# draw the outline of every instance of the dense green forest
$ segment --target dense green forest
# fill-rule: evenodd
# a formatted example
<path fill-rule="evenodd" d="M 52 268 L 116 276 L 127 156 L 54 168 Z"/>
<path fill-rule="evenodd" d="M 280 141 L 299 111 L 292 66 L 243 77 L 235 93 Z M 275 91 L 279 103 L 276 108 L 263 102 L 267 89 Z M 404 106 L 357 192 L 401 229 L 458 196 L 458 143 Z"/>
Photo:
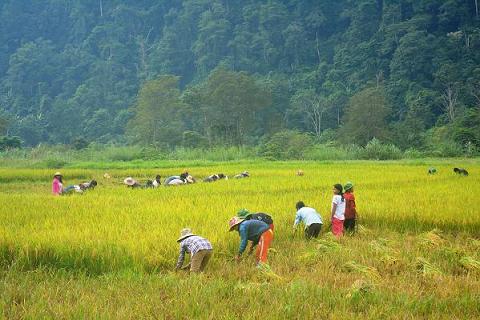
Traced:
<path fill-rule="evenodd" d="M 395 145 L 402 150 L 413 148 L 420 150 L 446 144 L 472 149 L 480 146 L 480 14 L 477 0 L 127 0 L 3 0 L 0 4 L 0 136 L 18 136 L 26 147 L 41 143 L 60 144 L 104 143 L 153 145 L 161 148 L 218 146 L 282 144 L 286 141 L 301 145 L 307 139 L 316 143 L 335 143 L 365 145 L 372 140 Z"/>

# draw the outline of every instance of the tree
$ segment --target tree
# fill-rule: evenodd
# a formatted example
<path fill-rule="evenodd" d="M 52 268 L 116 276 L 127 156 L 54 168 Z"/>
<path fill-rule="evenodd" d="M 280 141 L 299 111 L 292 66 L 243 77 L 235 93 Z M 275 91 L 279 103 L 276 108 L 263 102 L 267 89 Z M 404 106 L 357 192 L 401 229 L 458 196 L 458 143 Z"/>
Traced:
<path fill-rule="evenodd" d="M 383 87 L 371 87 L 363 90 L 354 95 L 349 101 L 343 120 L 344 124 L 340 129 L 340 139 L 346 143 L 356 143 L 361 145 L 365 145 L 374 138 L 381 140 L 386 140 L 389 136 L 387 120 L 392 108 L 388 105 Z"/>
<path fill-rule="evenodd" d="M 133 138 L 133 140 L 144 144 L 160 145 L 172 147 L 180 143 L 182 139 L 183 126 L 179 116 L 184 106 L 180 98 L 180 91 L 178 87 L 179 78 L 171 75 L 164 75 L 155 80 L 147 81 L 141 88 L 135 105 L 133 108 L 134 115 L 128 125 L 128 132 Z"/>
<path fill-rule="evenodd" d="M 319 138 L 322 132 L 322 122 L 324 115 L 328 110 L 328 106 L 325 100 L 323 99 L 311 89 L 303 89 L 296 92 L 294 96 L 291 99 L 291 103 L 294 108 L 300 113 L 304 115 L 305 120 L 309 126 L 309 127 L 313 128 L 316 137 Z"/>
<path fill-rule="evenodd" d="M 271 101 L 270 93 L 256 83 L 254 78 L 243 72 L 233 72 L 222 68 L 218 68 L 211 73 L 206 84 L 205 89 L 202 93 L 204 103 L 201 108 L 205 118 L 205 126 L 210 142 L 215 138 L 225 143 L 240 145 L 244 143 L 247 132 L 253 128 L 256 113 L 262 109 L 270 105 Z"/>

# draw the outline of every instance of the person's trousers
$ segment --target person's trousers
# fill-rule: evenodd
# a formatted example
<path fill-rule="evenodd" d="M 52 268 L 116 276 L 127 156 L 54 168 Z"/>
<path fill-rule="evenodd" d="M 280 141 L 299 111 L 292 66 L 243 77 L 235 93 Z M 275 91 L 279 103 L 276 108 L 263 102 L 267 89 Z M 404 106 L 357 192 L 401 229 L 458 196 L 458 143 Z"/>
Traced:
<path fill-rule="evenodd" d="M 213 250 L 200 250 L 192 257 L 190 265 L 190 272 L 202 272 L 210 259 L 212 255 Z"/>
<path fill-rule="evenodd" d="M 356 219 L 352 218 L 353 219 L 345 219 L 344 222 L 344 228 L 346 232 L 353 233 L 355 232 L 355 229 Z"/>
<path fill-rule="evenodd" d="M 261 262 L 262 263 L 266 263 L 267 261 L 267 257 L 268 251 L 270 244 L 273 239 L 273 229 L 269 229 L 263 233 L 260 237 L 256 252 L 256 257 L 257 263 Z"/>
<path fill-rule="evenodd" d="M 318 223 L 313 223 L 311 224 L 305 228 L 305 238 L 309 241 L 312 237 L 317 238 L 321 230 L 322 224 Z"/>
<path fill-rule="evenodd" d="M 335 236 L 339 237 L 343 235 L 343 233 L 344 221 L 338 219 L 334 217 L 332 219 L 332 232 Z"/>

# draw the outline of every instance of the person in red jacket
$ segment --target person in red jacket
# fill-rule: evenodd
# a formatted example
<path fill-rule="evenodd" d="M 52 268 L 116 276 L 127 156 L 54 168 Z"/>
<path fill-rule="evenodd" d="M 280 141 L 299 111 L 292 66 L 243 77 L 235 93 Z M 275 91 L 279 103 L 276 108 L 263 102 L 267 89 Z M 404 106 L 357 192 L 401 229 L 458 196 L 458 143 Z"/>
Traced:
<path fill-rule="evenodd" d="M 345 231 L 351 234 L 355 233 L 355 227 L 356 223 L 357 215 L 354 192 L 353 185 L 351 182 L 347 182 L 344 187 L 344 198 L 346 203 L 345 210 L 345 216 L 344 225 Z"/>

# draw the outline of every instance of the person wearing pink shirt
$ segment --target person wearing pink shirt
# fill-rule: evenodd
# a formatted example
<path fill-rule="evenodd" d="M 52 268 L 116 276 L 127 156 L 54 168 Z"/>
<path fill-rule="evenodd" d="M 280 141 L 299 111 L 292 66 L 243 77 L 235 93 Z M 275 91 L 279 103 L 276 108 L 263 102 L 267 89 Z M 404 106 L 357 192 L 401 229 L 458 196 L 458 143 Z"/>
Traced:
<path fill-rule="evenodd" d="M 63 186 L 62 175 L 60 172 L 56 172 L 54 175 L 54 176 L 52 184 L 52 193 L 55 195 L 61 195 L 63 191 Z"/>

